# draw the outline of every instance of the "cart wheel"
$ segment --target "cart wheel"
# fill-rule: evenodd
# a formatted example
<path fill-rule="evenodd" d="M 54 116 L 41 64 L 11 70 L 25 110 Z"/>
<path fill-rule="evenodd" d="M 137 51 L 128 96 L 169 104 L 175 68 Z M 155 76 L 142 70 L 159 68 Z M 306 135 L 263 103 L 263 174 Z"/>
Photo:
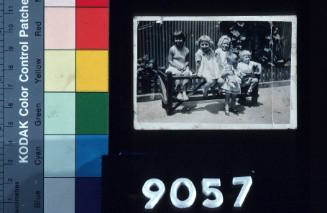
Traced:
<path fill-rule="evenodd" d="M 165 84 L 162 79 L 160 75 L 159 77 L 160 85 L 162 100 L 162 107 L 165 108 L 164 105 L 166 106 L 168 101 L 167 92 L 167 90 Z"/>

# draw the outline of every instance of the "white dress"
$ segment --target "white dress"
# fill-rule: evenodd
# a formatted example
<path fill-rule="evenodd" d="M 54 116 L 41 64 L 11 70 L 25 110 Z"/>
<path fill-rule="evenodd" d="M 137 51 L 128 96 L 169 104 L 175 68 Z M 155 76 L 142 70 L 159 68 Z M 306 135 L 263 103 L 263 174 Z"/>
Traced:
<path fill-rule="evenodd" d="M 220 73 L 219 71 L 217 61 L 214 53 L 211 49 L 208 53 L 205 53 L 200 49 L 196 52 L 195 57 L 195 61 L 200 64 L 198 71 L 198 76 L 203 77 L 208 81 L 210 81 L 214 79 L 218 79 L 220 77 Z"/>
<path fill-rule="evenodd" d="M 228 74 L 224 76 L 225 83 L 220 87 L 227 93 L 236 94 L 241 94 L 241 80 L 237 75 L 237 70 L 232 67 L 234 66 L 230 65 L 229 66 L 225 66 L 225 70 L 222 72 L 229 72 L 233 74 Z"/>
<path fill-rule="evenodd" d="M 222 50 L 223 49 L 220 48 L 216 49 L 215 53 L 217 60 L 219 70 L 222 72 L 227 65 L 228 65 L 227 60 L 227 52 Z"/>
<path fill-rule="evenodd" d="M 231 65 L 227 63 L 227 56 L 228 52 L 226 51 L 224 51 L 220 48 L 219 48 L 215 51 L 215 55 L 217 59 L 217 63 L 220 71 L 221 71 L 222 75 L 225 72 L 230 72 L 234 74 L 232 74 L 224 75 L 224 82 L 221 86 L 221 89 L 227 93 L 238 94 L 242 93 L 241 92 L 240 83 L 241 85 L 241 80 L 238 76 L 238 71 Z"/>
<path fill-rule="evenodd" d="M 172 57 L 172 60 L 174 64 L 178 65 L 180 67 L 184 67 L 186 62 L 186 57 L 189 53 L 189 49 L 188 48 L 184 46 L 183 48 L 179 49 L 174 45 L 169 49 L 169 53 Z M 174 75 L 180 75 L 183 73 L 175 67 L 170 65 L 169 65 L 165 72 L 170 72 Z M 190 71 L 187 67 L 185 75 L 186 74 L 189 74 Z"/>

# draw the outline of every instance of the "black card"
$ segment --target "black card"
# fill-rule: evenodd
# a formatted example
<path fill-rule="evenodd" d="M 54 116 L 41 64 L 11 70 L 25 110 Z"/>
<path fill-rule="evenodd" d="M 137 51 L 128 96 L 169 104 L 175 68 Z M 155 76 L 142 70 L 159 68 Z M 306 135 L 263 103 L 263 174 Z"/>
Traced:
<path fill-rule="evenodd" d="M 134 2 L 112 1 L 110 7 L 110 74 L 109 78 L 110 102 L 109 118 L 110 122 L 109 156 L 104 158 L 103 169 L 103 212 L 277 212 L 309 212 L 309 147 L 312 106 L 310 100 L 313 73 L 307 71 L 310 64 L 309 58 L 308 27 L 310 10 L 306 4 L 292 1 L 247 2 L 243 1 L 151 1 L 143 0 Z M 252 105 L 253 92 L 246 96 L 246 103 L 241 103 L 240 93 L 236 97 L 237 114 L 230 110 L 230 115 L 225 115 L 226 91 L 222 92 L 220 87 L 209 88 L 207 97 L 203 86 L 210 80 L 198 74 L 197 59 L 196 53 L 201 48 L 197 42 L 202 35 L 208 35 L 213 42 L 212 51 L 217 52 L 219 40 L 226 33 L 231 39 L 231 48 L 228 50 L 236 55 L 239 63 L 242 56 L 242 50 L 250 50 L 252 61 L 261 63 L 262 73 L 258 80 L 258 105 Z M 180 29 L 186 37 L 184 45 L 189 49 L 189 67 L 192 77 L 186 75 L 168 76 L 170 48 L 175 44 L 174 33 Z M 177 207 L 173 204 L 170 194 L 173 183 L 180 178 L 186 178 L 194 184 L 196 197 L 192 205 L 183 209 Z M 220 179 L 220 187 L 213 186 L 222 193 L 223 201 L 219 207 L 211 209 L 203 206 L 203 200 L 216 198 L 213 194 L 206 196 L 203 192 L 202 180 L 206 178 Z M 143 185 L 151 178 L 161 179 L 166 191 L 152 209 L 147 209 L 146 204 L 149 200 L 142 190 Z M 233 185 L 233 177 L 251 177 L 252 184 L 241 207 L 233 207 L 243 185 Z M 183 184 L 176 193 L 181 202 L 191 196 L 188 190 Z M 186 88 L 176 80 L 187 80 L 193 83 Z M 246 39 L 241 38 L 243 26 L 247 27 Z M 280 18 L 284 16 L 292 16 L 295 22 Z M 182 100 L 184 89 L 190 100 Z M 242 94 L 247 94 L 249 87 L 240 89 Z M 149 190 L 155 193 L 159 188 L 153 186 Z M 271 125 L 279 115 L 277 126 Z M 255 20 L 249 20 L 250 16 L 256 16 Z M 267 122 L 267 116 L 271 116 L 271 122 Z M 186 71 L 178 68 L 177 73 Z M 255 65 L 252 71 L 260 69 Z M 240 85 L 246 81 L 241 78 Z M 286 121 L 284 116 L 288 112 Z"/>
<path fill-rule="evenodd" d="M 248 157 L 237 157 L 235 164 L 231 164 L 230 161 L 218 156 L 202 155 L 192 156 L 186 155 L 182 156 L 170 155 L 164 156 L 113 156 L 104 159 L 103 208 L 104 212 L 208 212 L 216 211 L 223 212 L 304 212 L 308 209 L 307 194 L 303 185 L 306 178 L 294 165 L 294 160 L 288 161 L 282 158 L 280 160 L 266 159 L 264 163 L 259 163 L 256 157 L 252 157 L 250 161 Z M 159 180 L 165 185 L 165 191 L 162 196 L 154 205 L 147 209 L 146 205 L 150 199 L 142 192 L 142 188 L 147 181 L 154 178 Z M 213 200 L 217 200 L 218 205 L 210 208 L 205 206 L 203 203 L 206 199 Z M 207 189 L 202 183 L 206 179 L 219 179 L 219 186 L 213 184 L 215 182 L 210 182 Z M 181 185 L 177 189 L 172 199 L 171 195 L 173 182 L 181 181 Z M 195 187 L 194 192 L 183 184 L 183 179 L 188 179 Z M 194 200 L 184 208 L 182 205 L 185 200 L 190 199 L 192 195 L 196 196 Z M 150 185 L 148 189 L 150 190 L 150 195 L 155 194 L 160 189 Z M 217 198 L 214 194 L 210 194 L 212 189 L 220 191 L 222 198 Z M 247 181 L 237 184 L 236 179 L 247 180 Z M 247 192 L 241 192 L 242 187 L 249 188 Z M 179 203 L 173 204 L 173 199 L 178 199 Z M 241 203 L 236 199 L 240 196 L 242 199 Z M 209 195 L 204 193 L 208 190 Z"/>

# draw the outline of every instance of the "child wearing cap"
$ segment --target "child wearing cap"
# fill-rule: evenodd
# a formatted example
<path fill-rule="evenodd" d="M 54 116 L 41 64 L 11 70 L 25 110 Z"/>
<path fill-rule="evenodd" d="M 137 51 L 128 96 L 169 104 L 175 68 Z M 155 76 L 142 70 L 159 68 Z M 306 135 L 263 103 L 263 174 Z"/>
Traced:
<path fill-rule="evenodd" d="M 171 73 L 175 76 L 191 76 L 192 72 L 189 69 L 189 49 L 185 46 L 185 42 L 186 38 L 183 32 L 181 31 L 175 31 L 173 34 L 173 39 L 174 45 L 170 47 L 168 57 L 168 63 L 169 65 L 167 69 L 166 68 L 166 73 L 170 72 Z M 185 79 L 183 80 L 176 80 L 175 84 L 176 86 L 177 94 L 177 99 L 179 100 L 183 100 L 185 101 L 189 99 L 186 92 L 189 80 Z"/>

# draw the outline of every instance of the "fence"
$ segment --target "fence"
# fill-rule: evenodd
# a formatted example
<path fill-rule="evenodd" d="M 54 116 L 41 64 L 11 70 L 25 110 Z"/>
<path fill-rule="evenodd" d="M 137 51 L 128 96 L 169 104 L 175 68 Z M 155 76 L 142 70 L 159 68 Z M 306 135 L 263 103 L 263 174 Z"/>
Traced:
<path fill-rule="evenodd" d="M 194 56 L 197 49 L 195 45 L 195 42 L 201 35 L 206 34 L 213 38 L 217 38 L 221 36 L 220 32 L 220 25 L 218 22 L 206 21 L 197 22 L 177 21 L 168 21 L 161 24 L 154 22 L 140 22 L 138 28 L 138 38 L 137 43 L 138 57 L 142 57 L 142 56 L 147 54 L 150 58 L 154 58 L 156 61 L 158 66 L 167 66 L 167 57 L 169 49 L 173 44 L 172 37 L 173 32 L 177 29 L 182 30 L 187 37 L 185 44 L 190 50 L 190 66 L 193 70 L 195 66 Z"/>

